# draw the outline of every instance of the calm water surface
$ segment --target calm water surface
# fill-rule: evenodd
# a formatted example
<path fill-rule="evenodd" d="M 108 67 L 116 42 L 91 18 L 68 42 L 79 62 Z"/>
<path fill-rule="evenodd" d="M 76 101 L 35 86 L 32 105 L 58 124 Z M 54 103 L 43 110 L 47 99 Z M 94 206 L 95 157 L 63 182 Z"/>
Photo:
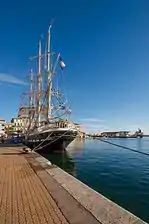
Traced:
<path fill-rule="evenodd" d="M 122 206 L 133 213 L 149 223 L 149 156 L 147 156 L 130 151 L 126 149 L 121 148 L 96 140 L 87 139 L 85 140 L 77 140 L 72 143 L 67 149 L 67 153 L 59 154 L 53 154 L 43 155 L 48 159 L 76 177 L 86 184 L 118 204 Z M 145 152 L 149 153 L 149 138 L 145 138 L 141 139 L 110 139 L 111 142 L 135 149 L 141 152 Z"/>

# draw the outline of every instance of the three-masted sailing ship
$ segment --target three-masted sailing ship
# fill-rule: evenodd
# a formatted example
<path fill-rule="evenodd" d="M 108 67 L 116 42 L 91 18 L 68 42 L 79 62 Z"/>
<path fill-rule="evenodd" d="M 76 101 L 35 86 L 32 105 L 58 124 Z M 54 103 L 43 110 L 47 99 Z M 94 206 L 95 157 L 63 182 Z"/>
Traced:
<path fill-rule="evenodd" d="M 35 58 L 37 62 L 37 70 L 35 73 L 31 68 L 30 81 L 30 93 L 28 94 L 29 104 L 27 107 L 21 106 L 19 110 L 19 116 L 26 119 L 26 124 L 23 129 L 22 138 L 22 142 L 27 146 L 33 150 L 47 151 L 56 150 L 62 150 L 66 148 L 75 138 L 77 134 L 77 130 L 73 122 L 69 121 L 71 110 L 69 106 L 67 106 L 67 101 L 64 96 L 64 93 L 59 90 L 58 85 L 55 88 L 54 84 L 56 84 L 55 77 L 60 72 L 62 77 L 65 66 L 60 54 L 51 51 L 51 32 L 52 26 L 51 24 L 48 30 L 47 40 L 44 47 L 45 49 L 43 54 L 42 51 L 42 43 L 40 39 L 38 49 L 38 55 L 29 59 L 33 62 Z"/>

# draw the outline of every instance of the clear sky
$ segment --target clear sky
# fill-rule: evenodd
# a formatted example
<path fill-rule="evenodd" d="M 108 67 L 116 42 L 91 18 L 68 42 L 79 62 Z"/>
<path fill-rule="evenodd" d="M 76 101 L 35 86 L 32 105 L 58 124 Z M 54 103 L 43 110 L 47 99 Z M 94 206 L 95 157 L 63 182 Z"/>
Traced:
<path fill-rule="evenodd" d="M 132 130 L 141 127 L 144 131 L 149 133 L 149 0 L 83 0 L 54 0 L 45 0 L 41 1 L 29 0 L 23 1 L 15 0 L 13 1 L 2 1 L 0 9 L 0 95 L 1 102 L 0 111 L 0 116 L 8 120 L 12 117 L 17 115 L 17 109 L 20 102 L 20 96 L 25 87 L 23 83 L 28 72 L 29 67 L 28 58 L 36 53 L 37 43 L 41 34 L 45 34 L 51 20 L 54 16 L 55 20 L 52 32 L 53 49 L 62 54 L 67 66 L 64 74 L 68 96 L 72 103 L 73 119 L 77 122 L 84 123 L 88 131 L 125 129 Z"/>

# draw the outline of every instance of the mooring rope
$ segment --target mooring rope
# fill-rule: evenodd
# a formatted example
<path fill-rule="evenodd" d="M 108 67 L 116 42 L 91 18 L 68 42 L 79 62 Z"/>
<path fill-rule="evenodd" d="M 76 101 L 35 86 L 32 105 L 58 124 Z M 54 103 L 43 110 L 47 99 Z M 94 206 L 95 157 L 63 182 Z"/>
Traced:
<path fill-rule="evenodd" d="M 57 137 L 57 138 L 47 143 L 46 145 L 43 146 L 46 147 L 50 145 L 62 137 L 64 136 L 71 130 L 69 130 L 63 133 L 63 134 Z M 37 145 L 37 147 L 35 147 L 36 148 L 36 150 L 39 150 L 40 148 L 39 148 L 39 145 L 41 146 L 43 144 L 43 142 L 45 142 L 46 140 L 42 142 L 41 142 L 41 145 L 39 144 L 39 145 Z M 47 138 L 46 138 L 47 139 Z M 35 149 L 34 149 L 35 150 Z"/>
<path fill-rule="evenodd" d="M 109 144 L 122 148 L 126 149 L 130 151 L 131 151 L 144 155 L 149 156 L 149 153 L 139 151 L 132 148 L 121 145 L 115 143 L 109 142 L 111 141 L 104 140 L 100 138 L 98 138 L 99 140 L 108 144 Z"/>
<path fill-rule="evenodd" d="M 35 147 L 31 150 L 34 151 L 38 149 L 40 145 L 41 146 L 53 133 L 52 131 L 48 136 Z M 35 141 L 37 139 L 36 137 Z"/>

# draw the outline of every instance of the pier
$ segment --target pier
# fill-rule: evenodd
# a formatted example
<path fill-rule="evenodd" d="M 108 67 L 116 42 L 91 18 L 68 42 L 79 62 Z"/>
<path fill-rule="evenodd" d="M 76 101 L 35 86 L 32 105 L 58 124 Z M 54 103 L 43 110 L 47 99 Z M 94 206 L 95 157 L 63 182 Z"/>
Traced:
<path fill-rule="evenodd" d="M 22 145 L 17 145 L 1 144 L 0 147 L 0 223 L 7 223 L 22 224 L 27 223 L 31 224 L 46 223 L 55 223 L 90 224 L 94 224 L 98 223 L 103 224 L 113 223 L 118 224 L 143 224 L 145 222 L 95 191 L 84 184 L 58 167 L 52 164 L 45 158 L 35 152 L 24 153 Z"/>

